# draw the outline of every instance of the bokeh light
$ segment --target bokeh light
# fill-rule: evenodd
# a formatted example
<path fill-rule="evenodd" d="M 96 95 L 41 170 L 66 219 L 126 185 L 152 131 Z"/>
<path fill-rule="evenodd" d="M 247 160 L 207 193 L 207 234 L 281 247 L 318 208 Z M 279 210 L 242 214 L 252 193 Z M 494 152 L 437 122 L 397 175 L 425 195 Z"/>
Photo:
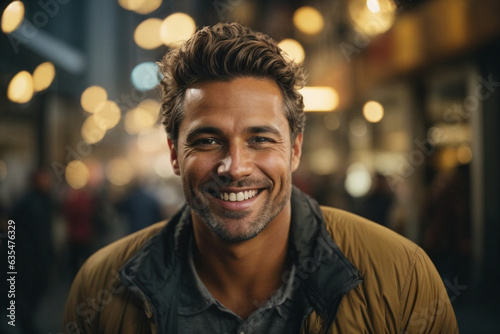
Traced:
<path fill-rule="evenodd" d="M 337 170 L 338 166 L 338 159 L 335 153 L 332 149 L 325 148 L 321 148 L 312 152 L 309 158 L 309 166 L 312 172 L 317 175 L 326 175 L 333 174 Z"/>
<path fill-rule="evenodd" d="M 142 48 L 147 50 L 154 49 L 164 44 L 163 43 L 160 37 L 160 31 L 162 23 L 162 20 L 155 18 L 150 18 L 140 23 L 135 30 L 134 35 L 134 40 L 138 46 Z"/>
<path fill-rule="evenodd" d="M 31 100 L 34 93 L 33 81 L 33 77 L 29 72 L 25 71 L 21 71 L 14 76 L 10 82 L 8 86 L 7 93 L 8 98 L 13 102 L 18 103 L 25 103 Z"/>
<path fill-rule="evenodd" d="M 369 101 L 364 104 L 363 109 L 363 114 L 365 118 L 368 122 L 375 123 L 379 122 L 383 119 L 384 115 L 384 109 L 382 105 L 378 102 L 376 101 Z"/>
<path fill-rule="evenodd" d="M 372 180 L 370 174 L 367 169 L 363 164 L 359 163 L 354 163 L 349 166 L 346 173 L 345 186 L 346 191 L 353 197 L 362 197 L 366 195 L 369 191 L 372 184 Z"/>
<path fill-rule="evenodd" d="M 108 100 L 98 105 L 96 109 L 94 115 L 95 121 L 102 129 L 108 130 L 112 128 L 117 125 L 120 120 L 121 116 L 121 111 L 118 105 L 113 101 Z"/>
<path fill-rule="evenodd" d="M 366 123 L 363 119 L 359 118 L 356 118 L 350 121 L 349 127 L 352 135 L 356 136 L 357 137 L 362 137 L 366 135 L 367 133 L 367 127 Z"/>
<path fill-rule="evenodd" d="M 301 44 L 297 41 L 293 39 L 285 39 L 278 43 L 278 46 L 282 49 L 283 53 L 283 54 L 288 60 L 293 61 L 298 64 L 302 64 L 305 58 L 305 52 Z"/>
<path fill-rule="evenodd" d="M 8 34 L 16 30 L 21 24 L 24 18 L 25 10 L 24 4 L 20 1 L 13 1 L 6 7 L 2 15 L 1 22 L 1 28 L 4 33 Z"/>
<path fill-rule="evenodd" d="M 141 6 L 145 5 L 143 4 L 149 0 L 118 0 L 119 5 L 123 8 L 127 10 L 133 11 L 138 10 Z"/>
<path fill-rule="evenodd" d="M 146 99 L 138 104 L 137 109 L 141 110 L 148 115 L 147 119 L 149 120 L 149 124 L 148 127 L 150 127 L 156 123 L 158 119 L 161 106 L 159 102 L 155 100 L 151 99 Z"/>
<path fill-rule="evenodd" d="M 151 153 L 156 152 L 162 150 L 168 150 L 168 145 L 167 136 L 163 127 L 152 127 L 148 129 L 140 132 L 137 137 L 137 145 L 140 150 Z"/>
<path fill-rule="evenodd" d="M 125 117 L 125 127 L 126 131 L 130 134 L 136 134 L 149 128 L 156 124 L 159 114 L 160 104 L 156 100 L 148 99 L 143 101 L 135 108 L 129 111 Z"/>
<path fill-rule="evenodd" d="M 466 164 L 472 161 L 472 151 L 469 145 L 465 144 L 463 144 L 459 146 L 457 150 L 457 159 L 460 164 Z"/>
<path fill-rule="evenodd" d="M 80 189 L 84 187 L 88 182 L 90 177 L 90 173 L 88 168 L 82 161 L 78 160 L 73 160 L 66 166 L 65 173 L 65 177 L 68 184 L 71 188 L 76 189 Z"/>
<path fill-rule="evenodd" d="M 337 91 L 331 87 L 304 87 L 298 91 L 303 95 L 304 103 L 304 111 L 331 111 L 335 109 L 338 105 L 339 99 Z"/>
<path fill-rule="evenodd" d="M 308 6 L 303 6 L 296 10 L 293 16 L 293 22 L 296 28 L 302 32 L 306 34 L 313 35 L 317 34 L 323 30 L 324 26 L 324 21 L 323 17 L 320 12 L 316 9 L 312 7 Z"/>
<path fill-rule="evenodd" d="M 83 139 L 89 144 L 94 144 L 99 142 L 105 137 L 106 130 L 96 122 L 94 115 L 90 115 L 84 122 L 81 129 L 81 134 Z"/>
<path fill-rule="evenodd" d="M 335 113 L 329 113 L 325 115 L 324 120 L 324 124 L 327 129 L 331 131 L 333 131 L 337 130 L 340 126 L 340 120 L 339 116 Z"/>
<path fill-rule="evenodd" d="M 355 28 L 358 31 L 369 36 L 374 36 L 385 32 L 393 26 L 395 19 L 396 6 L 392 0 L 351 0 L 348 4 L 349 13 Z"/>
<path fill-rule="evenodd" d="M 55 68 L 52 62 L 44 62 L 36 67 L 33 73 L 33 77 L 34 89 L 35 92 L 41 91 L 48 88 L 54 80 L 55 76 Z"/>
<path fill-rule="evenodd" d="M 99 86 L 91 86 L 84 90 L 81 96 L 81 105 L 83 109 L 90 113 L 94 113 L 98 105 L 103 102 L 107 101 L 107 92 L 103 87 Z"/>
<path fill-rule="evenodd" d="M 377 0 L 367 0 L 366 3 L 368 10 L 369 10 L 373 13 L 379 13 L 381 9 L 380 6 L 379 1 Z"/>
<path fill-rule="evenodd" d="M 162 3 L 162 0 L 143 0 L 141 4 L 134 10 L 136 13 L 144 15 L 152 13 L 160 7 Z"/>
<path fill-rule="evenodd" d="M 106 168 L 106 175 L 109 181 L 113 184 L 118 186 L 122 186 L 128 184 L 132 179 L 134 175 L 134 171 L 132 166 L 127 160 L 118 158 L 110 161 Z"/>
<path fill-rule="evenodd" d="M 157 65 L 153 62 L 144 62 L 134 67 L 131 74 L 131 80 L 134 87 L 138 90 L 143 92 L 148 91 L 154 88 L 159 84 L 160 80 Z"/>
<path fill-rule="evenodd" d="M 143 126 L 142 121 L 140 117 L 140 113 L 137 112 L 135 108 L 129 111 L 125 116 L 124 123 L 124 125 L 126 132 L 132 135 L 136 134 L 146 129 L 147 128 Z"/>
<path fill-rule="evenodd" d="M 446 135 L 444 134 L 444 130 L 437 126 L 432 126 L 434 127 L 430 127 L 428 131 L 427 130 L 428 137 L 432 142 L 434 145 L 442 143 L 444 138 L 446 138 Z"/>
<path fill-rule="evenodd" d="M 435 164 L 436 162 L 438 168 L 442 170 L 450 170 L 454 168 L 458 165 L 459 161 L 458 160 L 457 149 L 453 147 L 446 147 L 441 149 L 436 152 L 437 153 L 435 157 Z"/>
<path fill-rule="evenodd" d="M 141 108 L 134 108 L 128 112 L 125 118 L 125 127 L 126 131 L 130 134 L 136 134 L 147 129 L 153 125 L 155 121 L 151 115 L 145 110 Z"/>
<path fill-rule="evenodd" d="M 154 169 L 157 174 L 161 177 L 163 178 L 167 178 L 171 177 L 175 175 L 172 168 L 170 158 L 170 154 L 168 153 L 161 153 L 156 159 L 154 165 Z"/>
<path fill-rule="evenodd" d="M 193 35 L 196 30 L 196 24 L 194 20 L 188 15 L 184 13 L 174 13 L 165 18 L 162 23 L 160 33 L 160 37 L 164 44 L 172 46 L 179 46 L 183 42 L 188 39 Z"/>

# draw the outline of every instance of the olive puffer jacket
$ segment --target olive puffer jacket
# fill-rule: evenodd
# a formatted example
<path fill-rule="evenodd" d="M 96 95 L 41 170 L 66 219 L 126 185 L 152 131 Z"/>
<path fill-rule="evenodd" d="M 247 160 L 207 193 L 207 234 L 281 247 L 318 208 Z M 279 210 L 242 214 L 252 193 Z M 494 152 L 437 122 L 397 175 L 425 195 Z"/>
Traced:
<path fill-rule="evenodd" d="M 458 333 L 455 316 L 445 287 L 435 268 L 423 250 L 410 241 L 382 226 L 341 210 L 318 206 L 314 200 L 294 188 L 292 195 L 292 211 L 290 243 L 292 257 L 297 269 L 295 278 L 305 302 L 312 306 L 313 311 L 304 318 L 301 333 Z M 124 238 L 100 250 L 86 261 L 74 281 L 67 300 L 63 322 L 63 332 L 71 333 L 177 333 L 177 287 L 181 279 L 182 266 L 186 263 L 187 241 L 193 230 L 189 228 L 179 229 L 182 212 L 189 209 L 185 207 L 168 223 L 159 223 Z"/>

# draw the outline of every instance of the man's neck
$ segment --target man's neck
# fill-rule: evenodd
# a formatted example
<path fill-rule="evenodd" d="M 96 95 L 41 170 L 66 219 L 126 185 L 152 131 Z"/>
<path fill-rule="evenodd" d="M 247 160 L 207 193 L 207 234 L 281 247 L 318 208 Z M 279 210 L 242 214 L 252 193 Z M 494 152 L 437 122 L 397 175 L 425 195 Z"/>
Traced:
<path fill-rule="evenodd" d="M 200 278 L 207 288 L 216 299 L 235 313 L 244 319 L 264 302 L 283 284 L 282 275 L 291 265 L 288 250 L 288 240 L 290 225 L 290 217 L 291 213 L 290 204 L 287 204 L 281 213 L 260 233 L 252 239 L 238 243 L 228 243 L 219 238 L 203 223 L 193 218 L 196 247 L 194 254 L 195 267 Z"/>

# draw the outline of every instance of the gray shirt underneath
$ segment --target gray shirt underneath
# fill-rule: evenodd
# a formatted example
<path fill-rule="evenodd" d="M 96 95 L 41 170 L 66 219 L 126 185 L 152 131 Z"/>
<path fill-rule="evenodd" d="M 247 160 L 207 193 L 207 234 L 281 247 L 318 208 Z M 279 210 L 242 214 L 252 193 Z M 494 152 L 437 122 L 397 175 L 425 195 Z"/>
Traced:
<path fill-rule="evenodd" d="M 207 289 L 199 277 L 194 265 L 193 254 L 193 240 L 191 240 L 188 257 L 189 263 L 184 273 L 184 278 L 179 288 L 178 328 L 180 334 L 209 333 L 253 334 L 260 333 L 274 334 L 279 333 L 300 333 L 302 320 L 306 313 L 306 310 L 300 310 L 296 307 L 297 289 L 293 289 L 293 279 L 295 272 L 295 265 L 292 266 L 289 278 L 278 290 L 274 292 L 270 299 L 266 301 L 245 320 L 241 318 L 215 299 Z"/>

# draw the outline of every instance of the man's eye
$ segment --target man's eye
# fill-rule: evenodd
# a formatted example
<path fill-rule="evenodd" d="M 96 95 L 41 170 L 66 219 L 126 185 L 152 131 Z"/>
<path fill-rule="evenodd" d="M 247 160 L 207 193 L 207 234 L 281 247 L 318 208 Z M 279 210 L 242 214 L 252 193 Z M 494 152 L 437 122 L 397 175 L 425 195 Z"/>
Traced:
<path fill-rule="evenodd" d="M 210 146 L 217 145 L 218 143 L 215 139 L 211 138 L 201 138 L 203 139 L 199 139 L 193 144 L 197 145 L 202 146 Z"/>
<path fill-rule="evenodd" d="M 273 143 L 274 141 L 273 139 L 266 137 L 253 137 L 250 141 L 251 143 L 262 144 L 269 143 Z"/>

